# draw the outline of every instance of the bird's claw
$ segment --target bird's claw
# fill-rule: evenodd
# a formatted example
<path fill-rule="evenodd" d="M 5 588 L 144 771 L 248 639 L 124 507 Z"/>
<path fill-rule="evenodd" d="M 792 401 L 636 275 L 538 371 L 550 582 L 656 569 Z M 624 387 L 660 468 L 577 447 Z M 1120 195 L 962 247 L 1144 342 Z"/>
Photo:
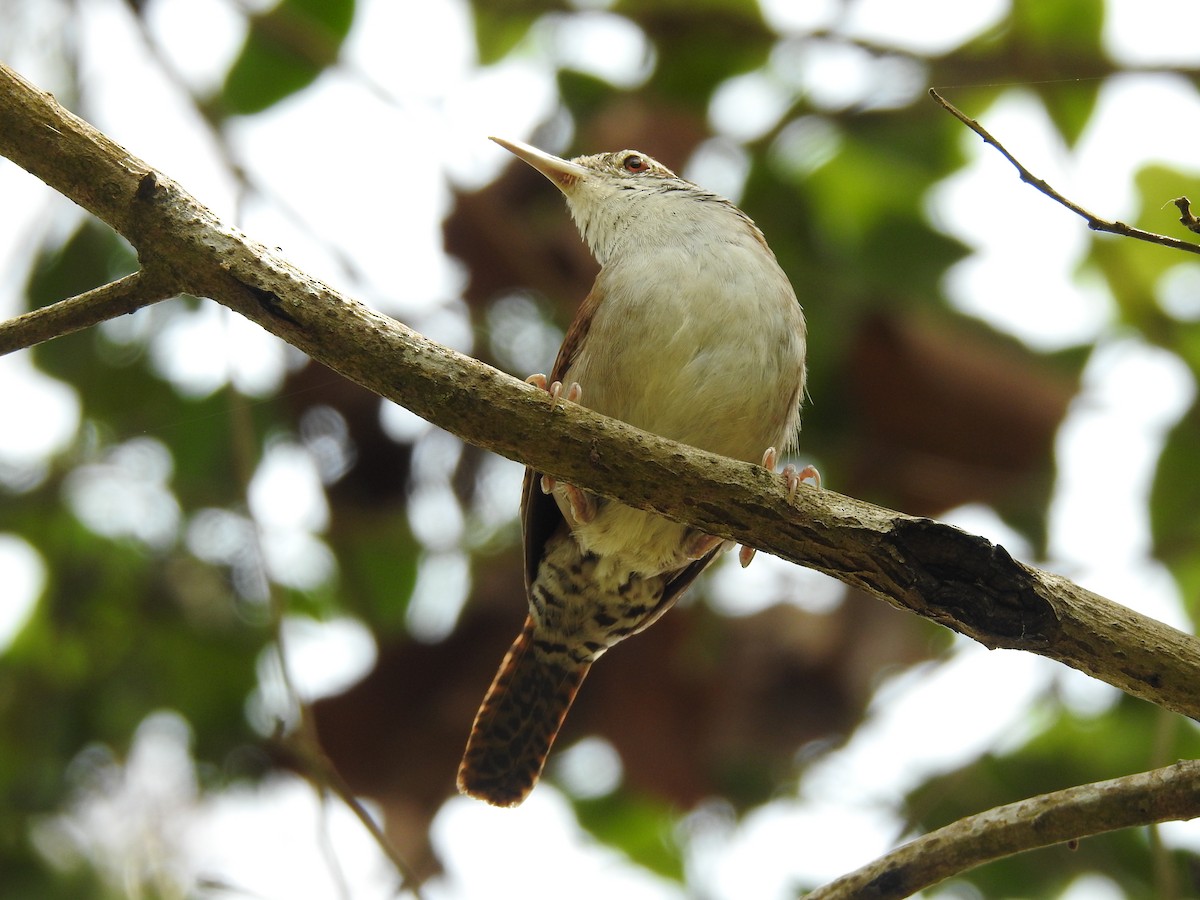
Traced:
<path fill-rule="evenodd" d="M 550 394 L 552 411 L 556 407 L 560 399 L 564 399 L 577 404 L 582 396 L 582 389 L 578 382 L 573 382 L 564 388 L 562 381 L 549 382 L 544 374 L 539 373 L 527 377 L 526 382 Z"/>
<path fill-rule="evenodd" d="M 807 480 L 811 479 L 815 488 L 821 490 L 822 482 L 819 471 L 812 465 L 807 465 L 798 470 L 793 464 L 787 464 L 780 474 L 784 480 L 788 490 L 788 497 L 789 501 L 793 500 L 800 484 Z M 769 447 L 764 453 L 762 459 L 762 466 L 774 472 L 778 459 L 778 451 L 773 447 Z"/>
<path fill-rule="evenodd" d="M 717 536 L 696 532 L 689 535 L 684 543 L 682 551 L 684 557 L 690 560 L 699 560 L 724 543 L 725 539 Z"/>
<path fill-rule="evenodd" d="M 597 505 L 594 495 L 568 484 L 560 484 L 552 475 L 542 475 L 540 484 L 543 494 L 552 494 L 557 490 L 566 498 L 573 520 L 579 524 L 587 524 L 595 518 Z M 549 382 L 544 374 L 539 373 L 527 377 L 526 382 L 548 393 L 551 399 L 551 410 L 556 407 L 561 398 L 573 403 L 578 403 L 582 396 L 582 389 L 578 382 L 573 382 L 565 388 L 561 381 Z"/>
<path fill-rule="evenodd" d="M 812 465 L 807 465 L 800 469 L 788 463 L 780 473 L 785 483 L 789 502 L 793 501 L 799 485 L 810 478 L 815 486 L 819 491 L 822 487 L 820 472 Z M 762 465 L 773 472 L 778 460 L 778 451 L 773 447 L 769 447 L 763 454 Z M 739 551 L 739 562 L 743 568 L 748 566 L 753 559 L 756 551 L 753 547 L 743 545 Z"/>
<path fill-rule="evenodd" d="M 748 567 L 752 561 L 756 553 L 756 549 L 748 545 L 742 545 L 739 549 L 738 560 L 742 568 Z"/>
<path fill-rule="evenodd" d="M 588 524 L 595 518 L 597 507 L 595 496 L 570 484 L 561 484 L 551 475 L 541 475 L 540 486 L 543 494 L 552 494 L 557 492 L 565 498 L 569 506 L 572 519 L 579 524 Z"/>
<path fill-rule="evenodd" d="M 595 518 L 597 507 L 595 496 L 572 485 L 563 484 L 562 490 L 566 497 L 569 505 L 572 517 L 578 524 L 588 524 Z"/>

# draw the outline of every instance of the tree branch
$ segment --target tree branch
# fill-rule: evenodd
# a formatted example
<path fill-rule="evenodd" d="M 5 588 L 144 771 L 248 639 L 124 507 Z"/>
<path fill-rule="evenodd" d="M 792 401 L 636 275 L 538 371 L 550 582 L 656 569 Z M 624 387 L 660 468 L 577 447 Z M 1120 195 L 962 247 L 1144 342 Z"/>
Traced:
<path fill-rule="evenodd" d="M 1123 828 L 1200 817 L 1200 761 L 1188 760 L 1161 769 L 1044 794 L 968 817 L 916 839 L 861 868 L 806 895 L 806 900 L 898 900 L 984 863 L 1030 850 Z"/>
<path fill-rule="evenodd" d="M 1187 252 L 1200 254 L 1200 245 L 1168 236 L 1142 230 L 1119 221 L 1102 219 L 1059 193 L 1044 180 L 1035 176 L 977 121 L 969 117 L 944 98 L 935 89 L 929 88 L 931 98 L 997 150 L 1017 171 L 1021 179 L 1054 201 L 1083 218 L 1092 230 L 1124 236 Z M 1187 213 L 1181 206 L 1181 212 Z"/>
<path fill-rule="evenodd" d="M 640 431 L 566 401 L 551 409 L 542 391 L 443 346 L 327 287 L 220 220 L 172 181 L 158 173 L 0 65 L 0 152 L 113 226 L 137 249 L 144 267 L 163 270 L 178 290 L 217 300 L 349 378 L 470 442 L 573 484 L 766 551 L 824 573 L 991 646 L 1024 649 L 1063 662 L 1127 692 L 1193 718 L 1200 718 L 1200 640 L 1082 589 L 1059 576 L 1015 562 L 1002 547 L 933 520 L 911 517 L 828 491 L 803 489 L 790 504 L 780 480 L 761 467 L 730 460 Z"/>
<path fill-rule="evenodd" d="M 0 323 L 0 356 L 44 341 L 90 327 L 176 295 L 170 284 L 153 276 L 149 270 L 141 270 L 72 298 L 36 309 Z"/>

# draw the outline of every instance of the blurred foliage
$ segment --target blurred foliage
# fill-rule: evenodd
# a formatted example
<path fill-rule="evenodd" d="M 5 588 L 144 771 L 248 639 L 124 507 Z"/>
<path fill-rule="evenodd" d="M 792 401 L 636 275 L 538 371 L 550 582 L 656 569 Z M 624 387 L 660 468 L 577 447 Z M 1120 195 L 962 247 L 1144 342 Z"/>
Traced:
<path fill-rule="evenodd" d="M 203 302 L 186 297 L 34 349 L 35 366 L 75 390 L 83 416 L 74 442 L 42 467 L 0 474 L 0 532 L 21 536 L 44 560 L 48 581 L 33 617 L 0 658 L 0 897 L 82 897 L 120 893 L 86 866 L 51 865 L 33 843 L 34 825 L 70 807 L 91 747 L 124 757 L 139 724 L 157 709 L 174 709 L 190 723 L 205 791 L 285 765 L 247 709 L 273 638 L 272 601 L 314 619 L 350 614 L 368 625 L 381 647 L 376 671 L 343 695 L 318 703 L 317 728 L 346 779 L 409 825 L 392 836 L 425 875 L 437 869 L 423 829 L 447 795 L 473 709 L 522 615 L 516 523 L 485 524 L 487 460 L 469 448 L 451 452 L 427 431 L 398 437 L 379 426 L 379 401 L 317 366 L 294 369 L 269 396 L 245 398 L 231 385 L 207 393 L 183 390 L 155 364 L 155 340 Z M 777 34 L 753 0 L 617 0 L 606 12 L 635 24 L 654 55 L 645 82 L 620 90 L 567 58 L 553 57 L 561 106 L 548 134 L 570 122 L 579 152 L 638 145 L 680 170 L 710 136 L 713 95 L 739 77 L 760 74 L 787 96 L 777 120 L 741 143 L 725 136 L 715 143 L 747 168 L 739 202 L 762 227 L 805 303 L 813 338 L 803 448 L 837 489 L 921 515 L 987 503 L 1043 555 L 1055 468 L 1054 439 L 1093 347 L 1085 344 L 1042 355 L 954 309 L 943 294 L 947 271 L 969 253 L 927 215 L 929 191 L 963 166 L 964 129 L 925 100 L 926 85 L 955 85 L 950 100 L 977 116 L 1013 85 L 1037 98 L 1068 147 L 1087 129 L 1106 81 L 1125 72 L 1103 49 L 1103 0 L 1016 0 L 1000 22 L 954 49 L 927 54 L 824 32 Z M 626 783 L 614 794 L 574 802 L 579 822 L 597 838 L 658 875 L 686 879 L 677 815 L 721 791 L 739 814 L 790 790 L 805 761 L 853 734 L 882 671 L 944 652 L 946 633 L 850 594 L 835 611 L 816 615 L 781 605 L 757 617 L 726 619 L 702 608 L 681 611 L 612 654 L 590 682 L 568 727 L 605 735 L 621 752 Z M 1164 714 L 1128 698 L 1086 718 L 1046 697 L 1033 738 L 919 785 L 903 806 L 915 833 L 1023 796 L 1128 773 L 1200 753 L 1191 725 L 1163 729 Z M 497 300 L 527 295 L 546 329 L 565 326 L 594 271 L 555 195 L 529 173 L 514 169 L 478 194 L 460 193 L 445 226 L 447 249 L 470 269 L 463 307 L 476 336 L 495 338 Z M 350 0 L 288 0 L 246 16 L 246 37 L 215 95 L 192 98 L 223 142 L 230 119 L 272 110 L 339 65 L 359 8 Z M 314 586 L 265 567 L 255 540 L 247 485 L 261 463 L 283 441 L 332 461 L 322 475 L 330 519 L 313 540 L 336 560 L 335 572 Z M 1102 279 L 1118 310 L 1112 328 L 1141 337 L 1200 371 L 1200 316 L 1173 315 L 1162 303 L 1162 281 L 1188 260 L 1160 247 L 1095 235 L 1082 273 Z M 961 878 L 987 897 L 1054 897 L 1080 872 L 1103 872 L 1133 897 L 1155 896 L 1162 864 L 1145 832 L 1130 831 L 1002 861 Z M 1175 576 L 1192 616 L 1200 614 L 1200 404 L 1168 433 L 1149 501 L 1155 551 Z M 166 450 L 170 469 L 158 489 L 179 512 L 167 539 L 148 537 L 114 510 L 110 521 L 85 521 L 72 492 L 130 443 L 147 437 Z M 460 506 L 472 591 L 461 621 L 441 642 L 410 638 L 410 601 L 434 554 L 421 538 L 432 490 Z M 32 309 L 133 271 L 130 248 L 104 227 L 87 221 L 39 249 L 26 289 Z M 470 4 L 480 65 L 542 54 L 547 25 L 594 13 L 549 0 L 475 0 Z M 798 75 L 807 54 L 832 50 L 854 55 L 866 86 L 840 100 L 821 99 Z M 1195 175 L 1152 165 L 1137 175 L 1138 226 L 1166 231 L 1165 202 L 1195 189 Z M 203 551 L 203 524 L 224 521 L 225 554 Z M 657 688 L 631 709 L 628 694 L 650 682 Z M 1185 885 L 1189 859 L 1167 860 Z"/>
<path fill-rule="evenodd" d="M 354 0 L 284 0 L 262 13 L 250 16 L 245 44 L 229 72 L 220 97 L 220 110 L 230 114 L 250 114 L 262 111 L 309 85 L 323 72 L 338 61 L 341 45 L 353 23 L 355 6 Z"/>
<path fill-rule="evenodd" d="M 617 792 L 604 797 L 575 800 L 575 808 L 580 824 L 604 843 L 620 848 L 629 858 L 661 876 L 683 881 L 684 869 L 681 848 L 670 838 L 674 817 L 672 810 L 647 798 Z"/>

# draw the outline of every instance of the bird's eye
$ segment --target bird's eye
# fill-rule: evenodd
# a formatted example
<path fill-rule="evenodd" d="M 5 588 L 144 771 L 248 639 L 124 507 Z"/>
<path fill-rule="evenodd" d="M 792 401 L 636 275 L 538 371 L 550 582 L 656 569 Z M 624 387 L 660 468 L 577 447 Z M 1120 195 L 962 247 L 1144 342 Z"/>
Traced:
<path fill-rule="evenodd" d="M 644 157 L 636 154 L 631 154 L 623 159 L 623 168 L 630 173 L 639 173 L 649 170 L 649 165 Z"/>

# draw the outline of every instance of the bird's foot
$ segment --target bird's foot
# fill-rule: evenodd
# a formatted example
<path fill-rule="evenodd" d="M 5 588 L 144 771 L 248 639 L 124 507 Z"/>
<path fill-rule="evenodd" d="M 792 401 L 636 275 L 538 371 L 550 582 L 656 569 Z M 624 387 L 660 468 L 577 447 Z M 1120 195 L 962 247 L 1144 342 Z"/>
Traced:
<path fill-rule="evenodd" d="M 595 496 L 571 485 L 558 483 L 554 477 L 549 475 L 541 475 L 541 489 L 546 495 L 557 491 L 566 498 L 573 520 L 579 524 L 587 524 L 595 518 L 597 505 Z M 556 406 L 561 398 L 577 404 L 582 397 L 582 389 L 578 382 L 573 382 L 564 390 L 563 382 L 557 381 L 549 383 L 545 375 L 540 373 L 527 377 L 526 382 L 550 394 L 552 411 Z"/>
<path fill-rule="evenodd" d="M 550 394 L 552 411 L 556 406 L 561 398 L 577 404 L 582 397 L 582 389 L 578 382 L 572 382 L 569 386 L 565 386 L 559 381 L 549 382 L 544 374 L 538 373 L 527 377 L 526 382 Z"/>
<path fill-rule="evenodd" d="M 810 478 L 815 486 L 819 491 L 823 485 L 819 471 L 813 465 L 807 465 L 798 470 L 793 464 L 787 464 L 781 473 L 788 489 L 788 497 L 789 501 L 793 500 L 799 485 Z M 773 471 L 777 462 L 778 456 L 777 448 L 769 447 L 764 453 L 761 465 Z"/>
<path fill-rule="evenodd" d="M 727 541 L 723 538 L 716 536 L 693 531 L 689 533 L 684 542 L 682 549 L 683 556 L 690 560 L 699 560 Z"/>
<path fill-rule="evenodd" d="M 810 478 L 817 489 L 821 490 L 821 477 L 819 472 L 813 465 L 807 465 L 798 470 L 794 465 L 788 463 L 780 473 L 787 487 L 789 503 L 793 500 L 799 485 Z M 763 453 L 762 465 L 773 472 L 777 463 L 778 455 L 776 448 L 770 447 Z M 743 545 L 739 551 L 739 561 L 743 568 L 749 565 L 755 554 L 755 548 Z"/>
<path fill-rule="evenodd" d="M 595 518 L 597 510 L 597 501 L 595 495 L 569 484 L 560 483 L 551 476 L 543 475 L 541 479 L 541 488 L 544 494 L 556 493 L 567 501 L 573 521 L 577 524 L 588 524 Z"/>

